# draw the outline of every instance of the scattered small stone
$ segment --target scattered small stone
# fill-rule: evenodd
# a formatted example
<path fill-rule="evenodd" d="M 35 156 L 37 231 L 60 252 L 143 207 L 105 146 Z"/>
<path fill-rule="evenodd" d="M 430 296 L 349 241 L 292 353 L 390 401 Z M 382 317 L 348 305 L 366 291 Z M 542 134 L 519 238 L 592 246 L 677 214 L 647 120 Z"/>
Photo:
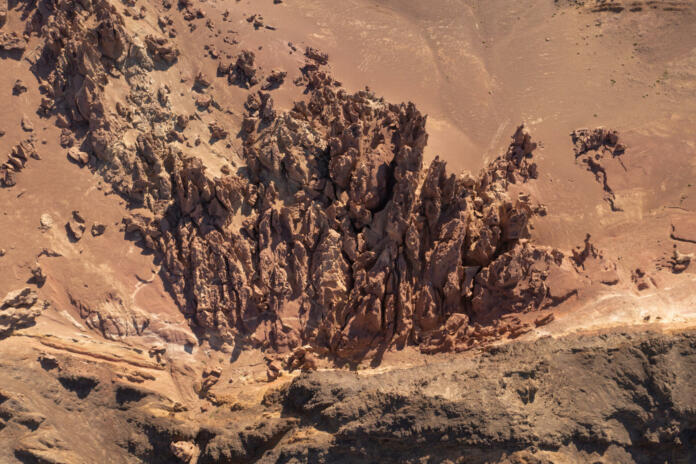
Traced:
<path fill-rule="evenodd" d="M 636 268 L 632 273 L 631 277 L 633 282 L 638 290 L 638 291 L 642 291 L 650 288 L 652 282 L 654 287 L 654 282 L 650 276 L 646 272 L 639 268 Z"/>
<path fill-rule="evenodd" d="M 104 224 L 98 223 L 94 223 L 91 228 L 91 235 L 95 237 L 100 236 L 104 234 L 107 226 Z"/>
<path fill-rule="evenodd" d="M 47 248 L 43 248 L 41 252 L 37 255 L 37 258 L 42 256 L 53 257 L 60 257 L 63 255 L 59 253 L 52 249 Z"/>
<path fill-rule="evenodd" d="M 22 81 L 18 79 L 15 83 L 12 90 L 13 95 L 17 96 L 20 95 L 28 90 L 26 86 Z"/>
<path fill-rule="evenodd" d="M 37 263 L 30 269 L 32 276 L 29 282 L 35 283 L 38 287 L 42 287 L 46 281 L 47 277 L 40 265 Z"/>
<path fill-rule="evenodd" d="M 553 313 L 549 313 L 549 314 L 545 316 L 541 316 L 535 319 L 534 323 L 536 327 L 538 327 L 546 325 L 553 321 L 555 317 Z"/>
<path fill-rule="evenodd" d="M 212 97 L 209 95 L 200 95 L 196 97 L 196 99 L 195 104 L 199 110 L 208 109 L 212 103 Z"/>
<path fill-rule="evenodd" d="M 215 59 L 219 58 L 220 54 L 218 50 L 213 46 L 209 46 L 207 50 L 210 57 L 210 58 Z"/>
<path fill-rule="evenodd" d="M 86 229 L 85 221 L 78 211 L 73 211 L 72 216 L 72 219 L 65 225 L 72 240 L 79 241 L 82 237 Z"/>
<path fill-rule="evenodd" d="M 21 128 L 26 132 L 32 132 L 34 129 L 33 125 L 28 119 L 25 115 L 21 121 Z"/>
<path fill-rule="evenodd" d="M 247 18 L 247 22 L 252 23 L 255 29 L 258 29 L 264 26 L 263 18 L 262 16 L 258 14 L 253 14 L 255 15 L 252 15 Z"/>
<path fill-rule="evenodd" d="M 52 218 L 49 214 L 45 213 L 41 215 L 40 220 L 40 229 L 46 231 L 44 230 L 48 230 L 53 227 L 54 222 Z"/>
<path fill-rule="evenodd" d="M 317 49 L 312 47 L 307 47 L 305 51 L 305 56 L 310 59 L 322 65 L 327 65 L 329 57 L 328 54 L 324 53 Z"/>
<path fill-rule="evenodd" d="M 211 84 L 210 80 L 201 72 L 199 72 L 196 76 L 194 80 L 194 83 L 195 87 L 202 88 L 206 88 L 210 86 Z"/>
<path fill-rule="evenodd" d="M 72 147 L 68 149 L 67 155 L 69 159 L 77 164 L 81 167 L 85 165 L 89 162 L 89 156 L 86 152 L 82 151 L 75 147 Z"/>
<path fill-rule="evenodd" d="M 675 246 L 670 263 L 672 268 L 672 272 L 676 274 L 683 272 L 688 268 L 690 264 L 694 254 L 685 254 L 678 251 Z"/>
<path fill-rule="evenodd" d="M 176 121 L 176 128 L 179 130 L 183 130 L 187 127 L 189 122 L 189 118 L 183 115 L 178 115 Z"/>
<path fill-rule="evenodd" d="M 266 81 L 262 87 L 262 90 L 272 90 L 280 87 L 283 83 L 287 75 L 287 72 L 280 70 L 273 69 L 266 79 Z"/>
<path fill-rule="evenodd" d="M 209 123 L 209 129 L 211 133 L 211 137 L 214 139 L 219 140 L 225 139 L 229 134 L 227 130 L 217 122 Z"/>
<path fill-rule="evenodd" d="M 75 142 L 75 140 L 72 134 L 69 130 L 65 129 L 62 129 L 60 139 L 60 143 L 61 147 L 65 148 L 69 148 L 73 146 Z"/>
<path fill-rule="evenodd" d="M 72 213 L 73 218 L 80 223 L 82 223 L 84 224 L 86 220 L 85 219 L 81 214 L 79 211 L 75 210 Z"/>
<path fill-rule="evenodd" d="M 54 369 L 59 365 L 58 361 L 56 357 L 50 354 L 46 353 L 41 353 L 38 358 L 38 362 L 39 361 L 43 369 L 48 370 Z"/>
<path fill-rule="evenodd" d="M 270 382 L 276 379 L 282 375 L 282 365 L 278 360 L 274 360 L 270 358 L 265 359 L 267 366 L 266 374 L 267 376 L 267 380 Z"/>

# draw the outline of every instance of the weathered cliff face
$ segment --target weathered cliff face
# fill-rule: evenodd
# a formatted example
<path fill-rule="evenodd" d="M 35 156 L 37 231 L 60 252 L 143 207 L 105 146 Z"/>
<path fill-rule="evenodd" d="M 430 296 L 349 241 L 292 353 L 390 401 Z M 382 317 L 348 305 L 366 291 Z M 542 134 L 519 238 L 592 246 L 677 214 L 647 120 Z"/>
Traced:
<path fill-rule="evenodd" d="M 330 440 L 307 449 L 307 443 L 269 455 L 289 460 L 289 456 L 317 462 L 460 462 L 615 462 L 619 463 L 690 462 L 695 459 L 694 452 L 696 423 L 691 398 L 694 392 L 694 339 L 692 333 L 678 336 L 631 334 L 571 337 L 565 340 L 546 339 L 494 349 L 477 359 L 454 361 L 428 367 L 426 378 L 421 368 L 363 377 L 347 372 L 317 372 L 296 379 L 288 389 L 283 405 L 286 416 L 297 415 L 318 429 L 331 434 Z"/>
<path fill-rule="evenodd" d="M 696 445 L 696 418 L 693 407 L 696 366 L 696 334 L 689 332 L 678 335 L 654 334 L 613 334 L 537 340 L 531 343 L 512 343 L 477 356 L 464 355 L 415 368 L 365 374 L 345 371 L 321 371 L 303 374 L 278 389 L 269 389 L 260 404 L 250 406 L 210 403 L 203 410 L 174 403 L 146 385 L 148 368 L 131 369 L 127 381 L 100 363 L 63 354 L 30 356 L 20 365 L 13 356 L 0 360 L 0 366 L 7 375 L 0 379 L 0 429 L 6 446 L 0 452 L 24 462 L 78 463 L 95 461 L 164 463 L 313 462 L 365 463 L 380 462 L 535 463 L 576 462 L 618 463 L 693 462 Z"/>
<path fill-rule="evenodd" d="M 176 144 L 188 118 L 172 113 L 167 87 L 153 88 L 148 77 L 154 69 L 166 69 L 178 60 L 178 50 L 165 38 L 147 34 L 144 43 L 126 33 L 122 16 L 105 0 L 89 3 L 65 0 L 37 3 L 27 30 L 43 38 L 45 46 L 33 69 L 45 82 L 43 112 L 57 115 L 59 125 L 65 127 L 64 146 L 78 143 L 88 152 L 74 158 L 96 170 L 141 212 L 126 220 L 126 231 L 141 234 L 145 245 L 162 255 L 165 273 L 180 307 L 202 334 L 283 352 L 309 343 L 317 352 L 345 359 L 359 359 L 374 351 L 416 343 L 428 352 L 460 350 L 530 330 L 530 325 L 513 314 L 549 308 L 573 295 L 587 283 L 575 263 L 558 250 L 537 247 L 529 241 L 529 223 L 540 207 L 517 187 L 538 176 L 532 157 L 536 145 L 520 126 L 506 152 L 489 164 L 478 176 L 449 174 L 445 163 L 436 158 L 426 169 L 422 152 L 427 142 L 426 119 L 412 104 L 391 105 L 367 91 L 349 94 L 322 69 L 329 58 L 315 50 L 307 50 L 307 63 L 297 84 L 306 86 L 307 97 L 286 113 L 277 114 L 271 94 L 255 90 L 253 53 L 241 54 L 235 66 L 220 65 L 218 72 L 251 87 L 241 128 L 244 166 L 214 178 L 202 162 Z M 129 90 L 126 100 L 107 109 L 106 86 L 117 79 L 124 80 Z M 209 125 L 214 139 L 227 137 L 228 131 L 216 122 Z M 198 76 L 194 85 L 209 85 L 204 76 Z M 138 141 L 132 146 L 124 142 L 126 135 Z"/>

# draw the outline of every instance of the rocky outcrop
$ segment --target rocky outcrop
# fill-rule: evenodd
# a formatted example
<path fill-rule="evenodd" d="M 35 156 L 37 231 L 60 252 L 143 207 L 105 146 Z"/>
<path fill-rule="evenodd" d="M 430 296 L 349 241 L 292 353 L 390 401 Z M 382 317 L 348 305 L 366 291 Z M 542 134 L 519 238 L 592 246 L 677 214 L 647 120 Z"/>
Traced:
<path fill-rule="evenodd" d="M 594 274 L 610 286 L 619 278 L 589 237 L 570 253 L 537 245 L 532 234 L 535 215 L 544 211 L 535 203 L 536 145 L 522 127 L 515 131 L 508 146 L 479 173 L 453 175 L 441 159 L 423 163 L 427 120 L 413 104 L 391 105 L 368 91 L 348 93 L 322 68 L 329 58 L 314 50 L 302 71 L 303 99 L 285 113 L 274 106 L 270 80 L 241 67 L 226 75 L 242 76 L 243 88 L 227 99 L 207 76 L 176 72 L 190 57 L 176 54 L 176 42 L 151 35 L 155 22 L 130 0 L 123 5 L 98 0 L 15 2 L 11 13 L 27 14 L 31 49 L 45 41 L 40 61 L 31 56 L 44 100 L 38 112 L 60 126 L 62 148 L 50 164 L 69 158 L 107 180 L 132 214 L 120 226 L 135 252 L 154 253 L 155 268 L 124 264 L 122 278 L 88 265 L 89 283 L 55 278 L 72 263 L 107 253 L 118 228 L 111 213 L 86 206 L 66 218 L 64 207 L 45 206 L 26 221 L 39 241 L 20 269 L 58 306 L 33 329 L 7 336 L 34 323 L 43 304 L 29 288 L 5 298 L 0 307 L 0 427 L 0 461 L 193 463 L 272 462 L 690 462 L 694 460 L 694 333 L 553 338 L 492 348 L 495 343 L 553 323 L 557 306 L 576 297 Z M 192 1 L 184 0 L 159 24 L 170 38 L 182 14 L 192 27 L 203 26 Z M 178 326 L 179 317 L 166 310 L 157 271 L 194 328 L 197 339 Z M 582 156 L 619 144 L 606 134 L 580 136 Z M 388 372 L 355 362 L 402 346 Z M 48 134 L 33 118 L 37 146 L 55 147 Z M 672 271 L 687 272 L 690 260 L 674 251 Z M 331 361 L 349 360 L 359 371 L 325 370 Z M 674 223 L 674 240 L 691 241 L 691 228 Z M 24 259 L 10 240 L 3 266 Z M 636 286 L 652 285 L 649 270 L 634 273 Z M 118 12 L 125 10 L 139 33 L 130 35 Z M 417 354 L 474 350 L 459 356 L 422 357 Z M 245 108 L 224 108 L 241 95 L 248 95 Z M 85 195 L 112 191 L 102 181 Z M 65 232 L 80 244 L 66 244 Z M 243 351 L 249 344 L 266 352 Z"/>
<path fill-rule="evenodd" d="M 170 448 L 172 453 L 180 462 L 185 463 L 193 463 L 197 462 L 200 452 L 197 445 L 195 443 L 188 441 L 180 441 L 176 442 L 172 442 Z"/>
<path fill-rule="evenodd" d="M 218 75 L 227 76 L 228 80 L 231 85 L 238 85 L 244 88 L 249 88 L 254 86 L 261 81 L 260 73 L 255 62 L 255 56 L 254 52 L 247 50 L 243 50 L 237 57 L 234 63 L 226 63 L 220 62 L 218 69 Z"/>
<path fill-rule="evenodd" d="M 48 305 L 48 302 L 40 300 L 36 292 L 29 287 L 11 292 L 4 297 L 0 302 L 0 339 L 4 338 L 12 334 L 13 331 L 34 325 L 36 320 Z"/>
<path fill-rule="evenodd" d="M 218 463 L 254 462 L 375 463 L 464 462 L 468 463 L 587 462 L 642 464 L 657 462 L 690 462 L 694 460 L 696 421 L 693 405 L 696 382 L 696 335 L 693 331 L 667 334 L 603 334 L 542 339 L 531 343 L 516 343 L 490 349 L 477 356 L 459 356 L 409 368 L 367 373 L 324 370 L 304 373 L 279 388 L 269 389 L 261 402 L 250 406 L 207 403 L 205 413 L 197 407 L 190 410 L 147 388 L 137 373 L 147 376 L 145 369 L 132 370 L 129 383 L 119 379 L 108 366 L 58 352 L 37 354 L 38 359 L 24 357 L 21 364 L 3 357 L 0 361 L 5 376 L 0 377 L 0 432 L 6 449 L 29 462 L 93 462 L 108 449 L 109 459 L 120 462 L 173 463 L 179 462 Z"/>
<path fill-rule="evenodd" d="M 17 79 L 14 84 L 12 89 L 12 93 L 14 96 L 18 96 L 22 94 L 27 92 L 27 88 L 23 81 L 19 79 Z"/>
<path fill-rule="evenodd" d="M 85 218 L 77 211 L 73 211 L 71 219 L 67 222 L 65 226 L 69 236 L 70 240 L 75 242 L 81 239 L 86 229 Z"/>
<path fill-rule="evenodd" d="M 283 403 L 285 416 L 299 416 L 330 436 L 319 434 L 300 442 L 286 441 L 265 456 L 269 462 L 293 457 L 302 462 L 586 462 L 646 463 L 667 461 L 690 462 L 694 459 L 694 432 L 696 425 L 691 398 L 694 392 L 694 334 L 690 333 L 673 337 L 669 335 L 606 335 L 560 340 L 549 338 L 526 344 L 509 345 L 491 350 L 483 356 L 372 376 L 362 376 L 346 372 L 319 372 L 306 374 L 293 381 Z"/>
<path fill-rule="evenodd" d="M 281 86 L 284 82 L 288 72 L 276 69 L 275 69 L 270 72 L 271 73 L 267 76 L 261 90 L 272 90 L 277 88 Z"/>
<path fill-rule="evenodd" d="M 690 215 L 678 215 L 680 216 L 675 216 L 671 219 L 670 232 L 670 238 L 675 241 L 687 243 L 692 243 L 696 244 L 696 218 Z"/>
<path fill-rule="evenodd" d="M 119 340 L 129 336 L 141 335 L 150 324 L 150 319 L 147 314 L 134 307 L 132 301 L 130 301 L 114 289 L 105 291 L 74 289 L 69 292 L 68 296 L 71 304 L 76 308 L 88 327 L 97 331 L 109 340 Z"/>
<path fill-rule="evenodd" d="M 48 72 L 47 93 L 60 124 L 87 130 L 87 144 L 96 170 L 139 211 L 126 221 L 125 230 L 162 255 L 163 273 L 178 304 L 202 336 L 219 336 L 228 341 L 286 353 L 308 344 L 317 353 L 355 360 L 388 348 L 417 344 L 427 351 L 461 350 L 504 337 L 517 337 L 531 327 L 515 314 L 548 309 L 572 296 L 586 282 L 577 275 L 577 264 L 560 251 L 537 247 L 529 240 L 529 224 L 538 209 L 528 195 L 509 192 L 538 176 L 532 157 L 536 146 L 522 127 L 516 131 L 507 150 L 476 176 L 448 174 L 445 163 L 436 158 L 428 167 L 423 166 L 423 151 L 427 142 L 426 119 L 413 104 L 391 105 L 366 90 L 350 95 L 322 68 L 329 56 L 309 48 L 299 83 L 306 86 L 306 97 L 290 111 L 279 115 L 268 92 L 249 93 L 241 126 L 243 167 L 214 178 L 198 158 L 189 158 L 167 137 L 186 126 L 181 116 L 171 111 L 167 88 L 152 88 L 149 74 L 156 66 L 171 65 L 177 54 L 169 41 L 147 35 L 144 44 L 125 33 L 121 16 L 104 0 L 85 5 L 62 0 L 49 16 L 38 15 L 34 23 L 47 42 L 37 70 Z M 249 89 L 261 81 L 253 52 L 243 50 L 232 65 L 220 63 L 218 71 L 232 83 Z M 119 70 L 131 90 L 126 99 L 107 112 L 104 93 L 111 69 Z M 213 142 L 230 134 L 221 122 L 208 122 Z M 93 21 L 77 21 L 72 9 L 83 11 Z"/>
<path fill-rule="evenodd" d="M 384 347 L 423 343 L 430 350 L 447 350 L 523 333 L 526 326 L 512 317 L 505 328 L 476 329 L 481 324 L 488 326 L 504 314 L 549 308 L 573 294 L 574 263 L 556 250 L 539 249 L 524 241 L 535 209 L 526 195 L 512 200 L 507 193 L 508 185 L 522 183 L 538 175 L 531 158 L 535 145 L 521 127 L 515 134 L 508 150 L 477 177 L 448 175 L 445 164 L 437 159 L 424 172 L 421 155 L 426 142 L 425 120 L 413 105 L 389 105 L 366 91 L 351 95 L 331 84 L 314 88 L 308 102 L 298 102 L 290 113 L 275 116 L 265 95 L 250 96 L 243 128 L 248 178 L 231 175 L 212 180 L 197 160 L 185 160 L 172 185 L 177 201 L 165 217 L 141 228 L 141 233 L 165 255 L 165 267 L 179 301 L 200 327 L 230 337 L 241 332 L 254 345 L 284 351 L 309 343 L 321 353 L 356 359 Z M 454 345 L 439 332 L 451 317 L 462 321 L 462 334 Z M 241 228 L 232 227 L 234 217 L 244 217 Z"/>
<path fill-rule="evenodd" d="M 106 231 L 107 227 L 105 224 L 97 223 L 96 223 L 91 226 L 91 232 L 92 236 L 97 237 L 103 235 Z"/>
<path fill-rule="evenodd" d="M 23 170 L 27 165 L 30 159 L 38 159 L 40 158 L 31 139 L 26 139 L 14 147 L 12 149 L 8 156 L 7 161 L 0 165 L 0 186 L 5 187 L 11 187 L 17 184 L 16 174 Z"/>
<path fill-rule="evenodd" d="M 325 53 L 315 48 L 311 47 L 307 47 L 305 50 L 305 56 L 311 60 L 315 61 L 318 65 L 324 65 L 328 64 L 329 56 Z"/>
<path fill-rule="evenodd" d="M 598 128 L 593 130 L 585 129 L 579 129 L 572 132 L 571 136 L 574 147 L 576 162 L 582 163 L 586 166 L 587 170 L 594 174 L 597 182 L 601 184 L 604 191 L 605 200 L 609 203 L 612 211 L 623 211 L 616 203 L 616 196 L 612 188 L 609 184 L 607 173 L 607 161 L 611 159 L 617 160 L 625 170 L 625 167 L 622 162 L 620 156 L 625 153 L 626 148 L 623 144 L 619 143 L 619 137 L 616 131 L 609 130 L 602 128 Z"/>
<path fill-rule="evenodd" d="M 27 48 L 27 44 L 25 39 L 15 32 L 0 32 L 0 51 L 7 52 L 22 52 Z"/>
<path fill-rule="evenodd" d="M 170 66 L 176 62 L 180 53 L 165 37 L 157 37 L 149 35 L 145 38 L 145 42 L 148 52 L 152 57 L 154 61 L 163 63 Z M 106 56 L 110 56 L 108 54 L 104 53 Z"/>
<path fill-rule="evenodd" d="M 73 162 L 81 166 L 88 164 L 89 160 L 89 155 L 85 152 L 80 150 L 75 147 L 70 147 L 67 152 L 67 157 Z"/>
<path fill-rule="evenodd" d="M 676 274 L 683 272 L 688 269 L 691 262 L 694 258 L 693 254 L 687 254 L 679 252 L 675 245 L 671 258 L 668 263 L 671 268 L 672 272 Z"/>
<path fill-rule="evenodd" d="M 87 155 L 94 155 L 96 168 L 115 189 L 140 204 L 145 201 L 154 202 L 159 195 L 150 193 L 150 177 L 161 193 L 169 191 L 168 180 L 162 161 L 152 158 L 152 143 L 165 144 L 166 140 L 154 140 L 149 133 L 141 134 L 135 147 L 124 144 L 122 134 L 131 128 L 135 110 L 144 117 L 167 125 L 166 134 L 173 125 L 175 116 L 164 108 L 154 92 L 150 93 L 144 77 L 158 65 L 169 66 L 178 53 L 166 40 L 147 35 L 145 43 L 133 39 L 125 30 L 123 18 L 109 2 L 103 0 L 87 3 L 64 0 L 47 9 L 48 15 L 37 11 L 29 23 L 45 42 L 42 56 L 34 65 L 33 71 L 42 79 L 46 103 L 41 107 L 50 114 L 56 114 L 58 126 L 74 130 L 87 130 L 86 141 L 80 145 Z M 107 115 L 104 106 L 104 94 L 109 72 L 119 70 L 134 90 Z M 85 154 L 78 152 L 74 155 L 81 165 L 86 158 Z M 75 143 L 66 137 L 66 147 Z M 77 11 L 90 20 L 83 21 Z"/>
<path fill-rule="evenodd" d="M 208 126 L 212 139 L 217 140 L 221 140 L 227 138 L 229 132 L 221 124 L 217 122 L 213 122 Z"/>

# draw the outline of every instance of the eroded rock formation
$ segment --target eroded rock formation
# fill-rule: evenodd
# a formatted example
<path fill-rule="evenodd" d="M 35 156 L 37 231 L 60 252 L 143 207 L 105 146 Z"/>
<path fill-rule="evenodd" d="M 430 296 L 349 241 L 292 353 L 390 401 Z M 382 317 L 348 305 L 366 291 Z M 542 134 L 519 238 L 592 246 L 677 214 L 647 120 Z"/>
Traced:
<path fill-rule="evenodd" d="M 572 296 L 583 283 L 577 263 L 558 250 L 536 247 L 529 239 L 529 224 L 538 207 L 518 188 L 538 174 L 532 158 L 536 146 L 521 126 L 517 129 L 507 150 L 478 175 L 452 175 L 438 158 L 425 168 L 422 152 L 427 142 L 426 119 L 413 104 L 392 105 L 366 91 L 349 94 L 322 68 L 329 56 L 315 49 L 306 49 L 307 60 L 298 83 L 306 86 L 307 99 L 297 102 L 291 112 L 277 113 L 269 92 L 250 93 L 241 127 L 244 166 L 215 178 L 198 158 L 188 157 L 174 141 L 187 124 L 184 118 L 171 112 L 167 88 L 153 88 L 147 73 L 175 61 L 178 54 L 168 40 L 147 35 L 144 43 L 126 33 L 121 16 L 104 0 L 88 4 L 65 0 L 40 6 L 32 25 L 47 41 L 36 74 L 46 73 L 44 90 L 60 125 L 87 129 L 85 148 L 91 149 L 97 171 L 138 211 L 125 221 L 127 233 L 139 235 L 146 246 L 162 254 L 164 272 L 179 306 L 203 336 L 213 335 L 231 342 L 288 352 L 308 343 L 318 353 L 356 360 L 375 350 L 417 344 L 427 351 L 465 349 L 503 337 L 516 337 L 532 327 L 514 314 L 547 309 Z M 248 89 L 261 81 L 252 52 L 243 51 L 232 65 L 220 64 L 219 74 Z M 129 84 L 130 94 L 111 111 L 106 111 L 105 87 L 111 70 L 118 70 Z M 226 138 L 229 131 L 216 122 L 208 125 L 213 139 Z M 135 131 L 136 144 L 125 143 L 123 133 Z M 588 148 L 595 145 L 593 136 L 578 136 Z M 599 145 L 618 146 L 604 135 Z M 85 21 L 75 19 L 74 9 L 84 12 Z"/>
<path fill-rule="evenodd" d="M 572 263 L 556 250 L 538 249 L 523 240 L 534 208 L 525 196 L 512 200 L 506 192 L 508 184 L 522 182 L 536 175 L 536 166 L 530 161 L 534 145 L 520 127 L 507 151 L 477 178 L 448 175 L 444 164 L 436 159 L 427 171 L 422 171 L 422 151 L 426 143 L 425 120 L 412 105 L 389 105 L 366 92 L 351 95 L 329 86 L 315 89 L 308 104 L 299 102 L 292 112 L 273 118 L 264 117 L 260 105 L 248 105 L 244 154 L 247 162 L 246 178 L 236 175 L 211 180 L 197 160 L 185 160 L 173 183 L 178 202 L 163 218 L 142 226 L 141 233 L 163 252 L 173 287 L 199 326 L 224 334 L 246 333 L 253 344 L 284 350 L 308 342 L 325 352 L 348 358 L 360 357 L 373 348 L 437 340 L 430 336 L 454 316 L 469 319 L 461 338 L 471 347 L 476 339 L 492 339 L 521 330 L 511 318 L 505 329 L 477 330 L 475 324 L 489 324 L 503 314 L 541 309 L 562 301 L 575 291 L 567 282 L 575 271 Z M 565 281 L 560 292 L 548 288 L 553 279 Z M 244 219 L 240 230 L 229 226 L 240 213 Z M 442 349 L 455 348 L 442 339 Z"/>
<path fill-rule="evenodd" d="M 26 139 L 14 147 L 12 149 L 8 156 L 7 161 L 0 165 L 0 186 L 9 187 L 16 185 L 16 174 L 24 169 L 29 161 L 30 158 L 39 159 L 39 156 L 31 139 Z"/>
<path fill-rule="evenodd" d="M 625 170 L 625 167 L 619 157 L 624 154 L 626 148 L 623 144 L 619 143 L 619 134 L 615 131 L 602 128 L 598 128 L 593 130 L 585 129 L 579 129 L 572 132 L 571 136 L 574 147 L 576 162 L 580 162 L 586 165 L 588 171 L 592 172 L 595 176 L 597 182 L 601 184 L 604 191 L 605 200 L 609 203 L 612 211 L 623 211 L 616 203 L 616 196 L 608 181 L 606 161 L 610 159 L 616 159 Z"/>
<path fill-rule="evenodd" d="M 11 292 L 4 297 L 0 302 L 0 339 L 9 335 L 15 330 L 28 327 L 34 324 L 37 317 L 39 317 L 48 304 L 47 302 L 40 300 L 36 292 L 30 286 L 25 288 Z"/>

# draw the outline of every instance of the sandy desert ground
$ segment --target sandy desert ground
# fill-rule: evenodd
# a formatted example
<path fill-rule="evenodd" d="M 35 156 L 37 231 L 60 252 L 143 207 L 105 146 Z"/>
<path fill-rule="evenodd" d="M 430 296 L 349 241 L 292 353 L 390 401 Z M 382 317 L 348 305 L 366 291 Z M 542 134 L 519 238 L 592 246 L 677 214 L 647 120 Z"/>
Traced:
<path fill-rule="evenodd" d="M 0 119 L 0 333 L 0 462 L 44 463 L 431 462 L 531 463 L 562 462 L 695 462 L 694 329 L 696 319 L 696 4 L 677 0 L 434 0 L 312 0 L 0 0 L 0 92 L 5 98 Z"/>

